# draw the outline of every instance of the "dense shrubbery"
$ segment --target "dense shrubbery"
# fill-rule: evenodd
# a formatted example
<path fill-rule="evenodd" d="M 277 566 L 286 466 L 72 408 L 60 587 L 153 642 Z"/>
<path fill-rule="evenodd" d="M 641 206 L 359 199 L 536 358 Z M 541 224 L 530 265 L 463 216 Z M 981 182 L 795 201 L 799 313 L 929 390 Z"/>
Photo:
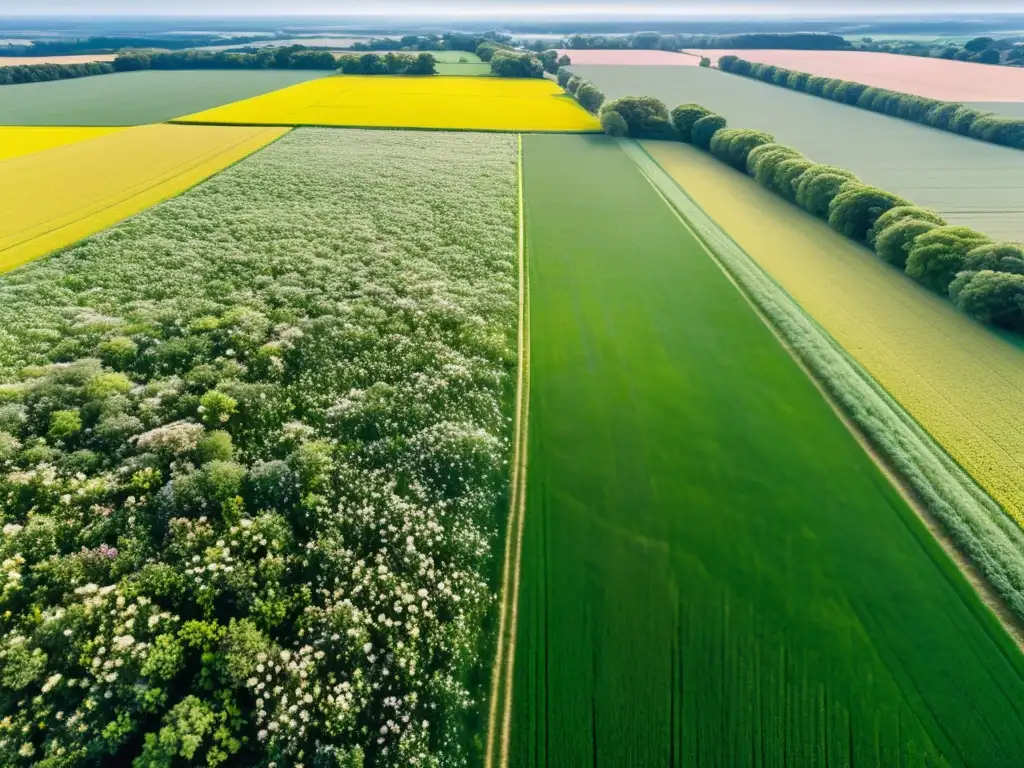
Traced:
<path fill-rule="evenodd" d="M 590 112 L 598 114 L 605 100 L 605 96 L 594 83 L 574 75 L 566 67 L 562 66 L 557 71 L 556 78 L 559 86 L 574 96 L 581 105 Z"/>
<path fill-rule="evenodd" d="M 746 61 L 734 55 L 726 55 L 719 59 L 718 65 L 721 70 L 735 74 L 759 79 L 778 85 L 865 109 L 925 124 L 930 126 L 1006 146 L 1024 149 L 1024 119 L 1003 116 L 962 105 L 868 86 L 855 82 L 815 76 Z"/>
<path fill-rule="evenodd" d="M 364 75 L 436 75 L 435 60 L 429 52 L 423 52 L 415 55 L 388 53 L 382 55 L 369 53 L 358 56 L 344 56 L 337 60 L 337 66 L 343 74 Z"/>
<path fill-rule="evenodd" d="M 521 53 L 497 49 L 489 59 L 492 74 L 499 77 L 514 78 L 542 78 L 544 74 L 544 69 L 540 60 L 534 55 L 530 53 Z"/>
<path fill-rule="evenodd" d="M 8 85 L 69 79 L 98 75 L 111 74 L 117 71 L 113 63 L 107 62 L 95 62 L 80 64 L 38 64 L 7 66 L 0 66 L 0 86 Z"/>
<path fill-rule="evenodd" d="M 634 138 L 667 139 L 675 137 L 675 133 L 670 121 L 670 116 L 664 104 L 654 97 L 637 97 L 627 96 L 605 103 L 601 110 L 616 111 L 627 125 L 628 136 Z"/>
<path fill-rule="evenodd" d="M 683 48 L 727 49 L 731 48 L 758 49 L 837 50 L 849 49 L 852 45 L 840 35 L 825 33 L 799 32 L 795 33 L 751 33 L 716 35 L 698 34 L 665 34 L 654 32 L 639 32 L 629 35 L 615 35 L 611 36 L 580 34 L 575 34 L 561 40 L 559 47 L 574 49 L 619 49 L 676 50 Z"/>
<path fill-rule="evenodd" d="M 990 238 L 967 227 L 950 226 L 934 212 L 916 207 L 899 196 L 860 182 L 853 173 L 837 167 L 814 163 L 792 147 L 775 143 L 771 135 L 757 131 L 727 128 L 725 119 L 698 105 L 685 103 L 671 112 L 675 137 L 707 150 L 724 162 L 751 175 L 758 183 L 828 222 L 837 232 L 873 247 L 879 257 L 927 287 L 953 299 L 957 306 L 980 320 L 1024 332 L 1024 280 L 989 277 L 989 273 L 1018 277 L 1024 275 L 1024 246 L 1010 243 L 991 243 Z"/>
<path fill-rule="evenodd" d="M 509 413 L 516 361 L 516 145 L 507 135 L 313 131 L 299 131 L 188 193 L 58 254 L 0 277 L 0 743 L 0 764 L 6 768 L 79 765 L 192 766 L 437 766 L 469 763 L 465 718 L 478 703 L 468 682 L 483 650 L 481 625 L 494 600 L 487 578 L 507 480 Z"/>
<path fill-rule="evenodd" d="M 266 48 L 254 53 L 195 51 L 183 51 L 163 53 L 129 52 L 120 55 L 112 62 L 117 71 L 204 69 L 299 69 L 332 70 L 337 69 L 337 63 L 333 55 L 326 51 L 309 50 L 299 46 L 277 48 Z"/>
<path fill-rule="evenodd" d="M 516 50 L 511 45 L 501 42 L 486 40 L 479 43 L 475 51 L 476 55 L 484 62 L 490 62 L 495 54 L 499 52 L 516 53 Z"/>

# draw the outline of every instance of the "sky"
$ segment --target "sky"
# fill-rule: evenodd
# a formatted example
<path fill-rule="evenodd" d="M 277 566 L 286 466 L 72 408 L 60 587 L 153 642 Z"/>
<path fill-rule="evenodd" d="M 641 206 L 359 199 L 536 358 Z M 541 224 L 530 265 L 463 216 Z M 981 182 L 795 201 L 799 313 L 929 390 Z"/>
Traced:
<path fill-rule="evenodd" d="M 694 15 L 713 16 L 736 15 L 821 17 L 827 15 L 892 15 L 910 13 L 949 13 L 1022 12 L 1024 4 L 1009 0 L 862 0 L 841 2 L 817 0 L 641 0 L 558 0 L 546 3 L 535 0 L 118 0 L 15 0 L 0 0 L 0 15 L 39 15 L 43 14 L 160 16 L 287 15 L 309 14 L 350 16 L 417 15 L 437 17 L 469 14 L 475 16 L 585 16 L 592 18 L 607 16 L 663 16 Z"/>

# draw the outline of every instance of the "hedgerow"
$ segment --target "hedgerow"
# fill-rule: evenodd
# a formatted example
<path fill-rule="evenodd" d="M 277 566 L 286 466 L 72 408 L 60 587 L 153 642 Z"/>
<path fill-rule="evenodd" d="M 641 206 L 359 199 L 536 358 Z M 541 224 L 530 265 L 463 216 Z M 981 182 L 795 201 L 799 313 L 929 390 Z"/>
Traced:
<path fill-rule="evenodd" d="M 0 764 L 7 766 L 132 765 L 360 766 L 461 765 L 471 760 L 464 723 L 478 705 L 470 680 L 486 642 L 482 628 L 493 601 L 491 551 L 505 491 L 517 311 L 515 142 L 503 135 L 299 131 L 197 188 L 70 249 L 0 278 L 0 585 Z"/>

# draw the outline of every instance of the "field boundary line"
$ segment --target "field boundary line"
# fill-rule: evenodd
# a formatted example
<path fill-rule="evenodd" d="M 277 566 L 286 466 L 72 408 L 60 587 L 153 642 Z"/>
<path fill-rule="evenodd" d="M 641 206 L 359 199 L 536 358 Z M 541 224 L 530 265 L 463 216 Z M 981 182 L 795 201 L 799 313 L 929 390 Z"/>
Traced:
<path fill-rule="evenodd" d="M 744 259 L 743 265 L 727 264 L 702 233 L 666 195 L 637 160 L 638 169 L 736 287 L 822 393 L 830 405 L 923 524 L 927 532 L 965 578 L 981 604 L 1020 649 L 1024 651 L 1024 627 L 1011 601 L 1019 595 L 1005 596 L 974 562 L 987 556 L 994 578 L 1012 583 L 1016 564 L 1005 559 L 993 563 L 991 554 L 1024 538 L 1016 523 L 970 479 L 884 389 L 879 386 L 747 253 L 743 251 L 657 162 L 640 144 L 619 140 L 635 161 L 638 151 L 713 225 Z M 822 372 L 829 364 L 821 359 L 822 353 L 838 359 L 831 363 L 846 366 L 854 384 L 880 402 L 854 405 L 845 402 L 843 388 Z M 955 534 L 964 535 L 963 528 L 1001 539 L 989 548 L 959 542 Z M 875 429 L 892 428 L 891 443 L 882 443 L 874 432 L 861 424 L 861 419 L 878 422 Z M 774 315 L 785 315 L 786 304 L 810 330 L 787 326 Z M 760 295 L 747 283 L 759 279 L 778 291 L 778 297 Z M 913 474 L 893 453 L 904 451 L 929 466 L 915 465 Z M 824 353 L 807 350 L 816 342 L 825 346 Z M 941 515 L 930 507 L 929 500 L 946 514 Z M 941 482 L 954 483 L 959 495 Z M 740 274 L 744 267 L 756 277 Z"/>
<path fill-rule="evenodd" d="M 496 757 L 501 768 L 508 766 L 512 704 L 512 678 L 514 671 L 522 542 L 524 528 L 529 400 L 529 283 L 526 271 L 522 144 L 522 134 L 517 134 L 519 314 L 517 333 L 517 373 L 512 477 L 503 561 L 497 649 L 492 669 L 485 763 L 485 768 L 494 768 Z"/>

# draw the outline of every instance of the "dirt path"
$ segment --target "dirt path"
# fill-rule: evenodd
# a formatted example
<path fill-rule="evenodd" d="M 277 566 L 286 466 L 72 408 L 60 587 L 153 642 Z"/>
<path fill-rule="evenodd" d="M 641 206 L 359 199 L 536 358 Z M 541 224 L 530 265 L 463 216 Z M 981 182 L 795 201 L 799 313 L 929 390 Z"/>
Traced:
<path fill-rule="evenodd" d="M 513 460 L 510 502 L 503 562 L 497 650 L 492 671 L 485 766 L 491 768 L 497 763 L 502 768 L 508 765 L 511 724 L 513 679 L 517 629 L 521 555 L 526 499 L 527 444 L 529 405 L 529 281 L 525 257 L 523 195 L 522 140 L 521 134 L 518 138 L 518 173 L 519 241 L 518 265 L 519 275 L 519 316 L 517 340 L 518 355 Z"/>

